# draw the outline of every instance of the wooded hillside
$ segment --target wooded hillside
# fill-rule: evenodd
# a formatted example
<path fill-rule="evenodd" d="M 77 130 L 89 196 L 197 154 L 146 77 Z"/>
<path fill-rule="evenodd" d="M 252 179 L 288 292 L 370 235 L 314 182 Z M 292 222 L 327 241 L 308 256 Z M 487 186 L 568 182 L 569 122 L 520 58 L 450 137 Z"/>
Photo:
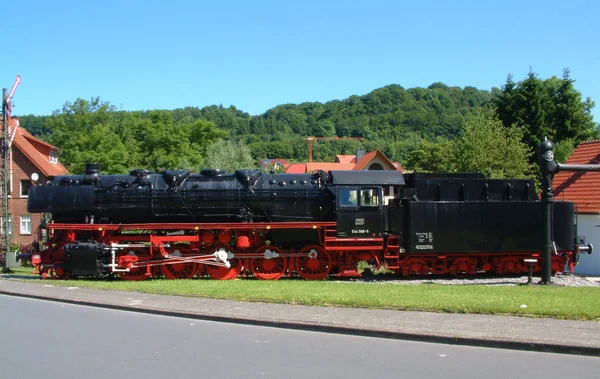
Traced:
<path fill-rule="evenodd" d="M 521 141 L 526 153 L 518 152 L 518 156 L 532 157 L 534 145 L 545 135 L 554 138 L 565 156 L 581 140 L 598 138 L 598 126 L 593 122 L 590 111 L 594 104 L 590 99 L 582 100 L 566 70 L 561 78 L 540 79 L 532 72 L 523 82 L 515 83 L 510 75 L 504 86 L 487 91 L 469 87 L 449 87 L 441 83 L 435 83 L 426 88 L 405 89 L 397 84 L 377 89 L 365 95 L 323 103 L 313 102 L 279 105 L 260 115 L 252 116 L 233 106 L 188 107 L 174 110 L 123 111 L 98 98 L 68 102 L 51 116 L 20 116 L 21 124 L 32 133 L 62 149 L 61 161 L 73 172 L 81 172 L 85 163 L 94 161 L 102 164 L 104 172 L 114 173 L 142 167 L 156 170 L 182 168 L 197 170 L 201 167 L 215 167 L 233 169 L 258 165 L 259 158 L 283 158 L 293 161 L 307 161 L 307 137 L 362 137 L 362 140 L 319 141 L 314 143 L 313 158 L 317 161 L 333 161 L 336 154 L 354 154 L 357 148 L 380 149 L 393 160 L 401 162 L 407 169 L 434 170 L 467 169 L 460 154 L 471 149 L 466 143 L 479 143 L 478 138 L 466 138 L 465 131 L 481 133 L 499 125 L 509 130 L 514 127 L 519 130 L 509 137 Z M 231 149 L 230 155 L 235 162 L 226 162 L 227 149 Z M 488 174 L 497 176 L 499 171 L 493 168 Z M 478 146 L 478 151 L 496 147 Z M 232 141 L 226 145 L 218 140 Z M 521 176 L 531 171 L 529 166 Z"/>

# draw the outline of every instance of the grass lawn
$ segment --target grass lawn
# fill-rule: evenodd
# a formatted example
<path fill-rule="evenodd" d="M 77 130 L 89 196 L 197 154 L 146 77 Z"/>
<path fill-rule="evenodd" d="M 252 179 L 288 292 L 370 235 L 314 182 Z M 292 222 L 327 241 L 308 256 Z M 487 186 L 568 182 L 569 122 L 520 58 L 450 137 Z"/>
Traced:
<path fill-rule="evenodd" d="M 285 279 L 277 281 L 260 281 L 252 279 L 242 279 L 230 281 L 221 281 L 205 279 L 179 280 L 170 280 L 158 279 L 136 282 L 82 279 L 65 281 L 43 281 L 44 284 L 81 287 L 105 290 L 129 291 L 158 294 L 224 299 L 244 301 L 256 301 L 310 305 L 400 309 L 405 310 L 422 310 L 440 312 L 525 315 L 566 319 L 591 320 L 600 320 L 600 288 L 592 287 L 516 286 L 454 285 L 421 284 L 415 285 L 401 285 L 377 282 L 373 283 L 326 281 L 307 281 L 296 279 Z M 14 271 L 20 275 L 29 275 L 32 269 L 18 269 Z"/>

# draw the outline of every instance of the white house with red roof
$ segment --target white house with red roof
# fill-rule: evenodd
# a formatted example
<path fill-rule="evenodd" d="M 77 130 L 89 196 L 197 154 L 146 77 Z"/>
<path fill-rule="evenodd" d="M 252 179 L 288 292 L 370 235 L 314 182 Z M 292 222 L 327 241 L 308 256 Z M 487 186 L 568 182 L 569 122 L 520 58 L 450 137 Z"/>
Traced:
<path fill-rule="evenodd" d="M 575 273 L 585 275 L 600 275 L 600 172 L 560 172 L 555 175 L 553 185 L 555 199 L 571 201 L 575 203 L 577 218 L 577 235 L 578 241 L 587 244 L 591 243 L 596 251 L 591 255 L 581 254 L 579 263 L 575 268 Z M 565 163 L 570 164 L 600 164 L 600 139 L 579 144 L 573 154 Z"/>
<path fill-rule="evenodd" d="M 8 123 L 9 127 L 9 134 L 13 136 L 10 152 L 9 173 L 9 200 L 8 204 L 10 217 L 9 221 L 10 239 L 18 243 L 25 244 L 34 242 L 42 216 L 38 214 L 28 214 L 27 209 L 27 203 L 28 191 L 32 186 L 52 180 L 55 176 L 68 174 L 67 170 L 59 161 L 60 150 L 54 146 L 38 139 L 20 126 L 17 118 L 11 118 Z M 0 123 L 0 128 L 4 126 Z"/>

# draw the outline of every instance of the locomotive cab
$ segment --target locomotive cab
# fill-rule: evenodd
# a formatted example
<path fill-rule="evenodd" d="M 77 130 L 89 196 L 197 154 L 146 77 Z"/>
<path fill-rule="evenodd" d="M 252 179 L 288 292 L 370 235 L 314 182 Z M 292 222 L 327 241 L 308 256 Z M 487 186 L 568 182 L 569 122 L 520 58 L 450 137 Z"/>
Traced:
<path fill-rule="evenodd" d="M 336 188 L 336 196 L 337 200 L 336 209 L 338 230 L 337 237 L 377 237 L 381 236 L 384 230 L 384 209 L 382 203 L 382 188 L 373 186 L 365 187 L 344 186 Z"/>
<path fill-rule="evenodd" d="M 386 220 L 387 208 L 384 203 L 384 187 L 404 185 L 404 177 L 400 171 L 331 171 L 331 180 L 335 187 L 336 201 L 337 238 L 357 238 L 382 237 L 387 230 Z"/>

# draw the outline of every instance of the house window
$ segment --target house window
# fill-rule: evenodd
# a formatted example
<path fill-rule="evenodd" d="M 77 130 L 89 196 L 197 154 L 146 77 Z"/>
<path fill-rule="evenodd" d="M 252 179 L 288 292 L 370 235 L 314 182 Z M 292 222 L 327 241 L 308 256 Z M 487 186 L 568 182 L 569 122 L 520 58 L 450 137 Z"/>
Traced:
<path fill-rule="evenodd" d="M 369 166 L 368 170 L 382 170 L 384 169 L 383 166 L 379 163 L 374 163 Z"/>
<path fill-rule="evenodd" d="M 49 159 L 51 164 L 58 164 L 58 153 L 56 151 L 52 150 L 51 149 Z"/>
<path fill-rule="evenodd" d="M 28 197 L 28 192 L 32 185 L 30 180 L 26 179 L 28 180 L 21 180 L 20 183 L 20 197 Z"/>
<path fill-rule="evenodd" d="M 20 218 L 20 234 L 32 234 L 32 216 L 30 215 L 22 215 Z"/>
<path fill-rule="evenodd" d="M 8 221 L 8 225 L 9 235 L 12 235 L 12 217 L 9 217 Z M 0 235 L 1 235 L 3 231 L 2 224 L 2 217 L 0 217 Z"/>

